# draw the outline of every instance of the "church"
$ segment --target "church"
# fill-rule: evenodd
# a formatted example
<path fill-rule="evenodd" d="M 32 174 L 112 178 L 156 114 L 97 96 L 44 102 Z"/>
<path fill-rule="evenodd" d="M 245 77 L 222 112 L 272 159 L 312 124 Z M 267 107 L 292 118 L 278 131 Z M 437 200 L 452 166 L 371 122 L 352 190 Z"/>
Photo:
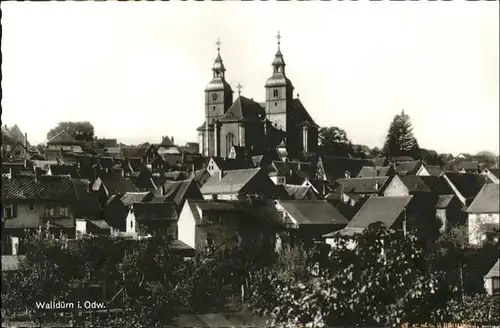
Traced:
<path fill-rule="evenodd" d="M 226 79 L 226 70 L 220 52 L 220 41 L 217 42 L 217 53 L 212 70 L 214 76 L 205 89 L 205 122 L 197 129 L 199 138 L 200 150 L 203 156 L 228 157 L 233 146 L 239 146 L 253 156 L 261 154 L 270 149 L 278 150 L 289 158 L 299 159 L 315 153 L 318 142 L 318 126 L 311 117 L 301 102 L 298 97 L 294 98 L 294 87 L 286 72 L 286 65 L 280 47 L 280 35 L 278 31 L 278 46 L 272 65 L 272 74 L 265 83 L 265 102 L 256 102 L 252 99 L 244 97 L 238 91 L 238 98 L 233 101 L 233 91 Z"/>

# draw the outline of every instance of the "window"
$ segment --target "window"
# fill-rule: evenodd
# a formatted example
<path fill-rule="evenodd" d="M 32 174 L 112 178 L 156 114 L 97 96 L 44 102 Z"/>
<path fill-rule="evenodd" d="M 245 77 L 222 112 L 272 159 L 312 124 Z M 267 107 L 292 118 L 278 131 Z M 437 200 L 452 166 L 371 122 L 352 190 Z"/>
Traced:
<path fill-rule="evenodd" d="M 29 210 L 32 211 L 34 210 L 34 204 L 29 204 Z"/>
<path fill-rule="evenodd" d="M 130 224 L 130 228 L 133 228 L 133 221 L 131 221 Z"/>
<path fill-rule="evenodd" d="M 500 293 L 500 277 L 493 277 L 491 278 L 492 282 L 492 291 L 493 295 L 496 295 Z"/>
<path fill-rule="evenodd" d="M 60 216 L 68 216 L 68 207 L 65 205 L 61 205 L 60 208 Z"/>
<path fill-rule="evenodd" d="M 45 208 L 45 216 L 50 217 L 56 216 L 55 215 L 55 211 L 54 206 L 50 205 Z"/>
<path fill-rule="evenodd" d="M 206 244 L 209 248 L 210 247 L 214 245 L 214 239 L 212 234 L 211 233 L 207 233 L 206 236 Z"/>
<path fill-rule="evenodd" d="M 274 106 L 277 106 L 277 102 L 273 103 L 276 105 Z"/>
<path fill-rule="evenodd" d="M 278 97 L 279 93 L 278 94 L 278 89 L 274 89 L 273 92 L 273 97 Z"/>
<path fill-rule="evenodd" d="M 217 108 L 214 106 L 213 105 L 212 110 L 215 110 Z"/>
<path fill-rule="evenodd" d="M 226 147 L 226 156 L 230 153 L 231 149 L 234 144 L 235 140 L 234 134 L 230 132 L 228 133 L 227 133 L 225 137 Z"/>
<path fill-rule="evenodd" d="M 12 218 L 13 216 L 13 205 L 4 205 L 3 210 L 3 214 L 5 218 Z"/>

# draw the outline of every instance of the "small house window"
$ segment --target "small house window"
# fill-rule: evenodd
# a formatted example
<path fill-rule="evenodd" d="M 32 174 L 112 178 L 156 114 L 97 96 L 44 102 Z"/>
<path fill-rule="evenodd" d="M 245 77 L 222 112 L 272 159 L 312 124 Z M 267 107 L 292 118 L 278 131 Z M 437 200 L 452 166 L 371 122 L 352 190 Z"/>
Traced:
<path fill-rule="evenodd" d="M 45 216 L 51 217 L 55 216 L 55 210 L 53 206 L 50 205 L 46 207 L 45 212 Z"/>
<path fill-rule="evenodd" d="M 32 211 L 34 210 L 34 204 L 29 204 L 29 210 Z"/>
<path fill-rule="evenodd" d="M 61 205 L 60 208 L 60 216 L 68 216 L 68 207 L 64 205 Z"/>
<path fill-rule="evenodd" d="M 209 246 L 209 247 L 214 245 L 214 239 L 212 234 L 208 233 L 207 232 L 206 239 L 206 245 Z"/>
<path fill-rule="evenodd" d="M 130 228 L 133 228 L 133 221 L 131 221 L 130 224 Z"/>
<path fill-rule="evenodd" d="M 3 209 L 4 214 L 3 212 L 5 218 L 12 218 L 13 216 L 13 205 L 5 205 Z"/>
<path fill-rule="evenodd" d="M 277 106 L 277 102 L 275 102 L 275 106 Z"/>
<path fill-rule="evenodd" d="M 213 105 L 212 110 L 215 110 L 217 108 L 214 106 Z"/>

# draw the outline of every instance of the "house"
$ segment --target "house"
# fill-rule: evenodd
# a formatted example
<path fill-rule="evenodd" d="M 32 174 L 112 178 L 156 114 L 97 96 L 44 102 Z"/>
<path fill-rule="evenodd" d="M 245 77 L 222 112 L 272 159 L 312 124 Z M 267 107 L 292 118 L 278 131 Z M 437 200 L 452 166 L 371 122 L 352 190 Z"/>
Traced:
<path fill-rule="evenodd" d="M 162 194 L 165 198 L 165 201 L 173 202 L 178 212 L 183 208 L 186 199 L 196 200 L 200 200 L 204 199 L 197 184 L 193 177 L 185 180 L 177 181 L 167 181 L 161 186 L 162 190 Z"/>
<path fill-rule="evenodd" d="M 341 157 L 321 156 L 318 160 L 316 167 L 315 173 L 316 179 L 326 180 L 332 182 L 340 178 L 349 177 L 354 177 L 358 175 L 358 174 L 364 166 L 375 166 L 372 160 L 348 158 Z"/>
<path fill-rule="evenodd" d="M 362 197 L 366 195 L 395 196 L 409 196 L 409 190 L 401 180 L 399 176 L 395 175 L 390 177 L 354 178 L 343 178 L 336 181 L 333 187 L 334 193 L 340 196 L 344 203 L 350 202 L 352 204 L 356 202 L 356 198 Z"/>
<path fill-rule="evenodd" d="M 211 176 L 209 172 L 208 172 L 206 168 L 201 168 L 203 169 L 196 170 L 194 174 L 194 179 L 197 183 L 200 188 L 209 180 Z"/>
<path fill-rule="evenodd" d="M 494 183 L 498 184 L 500 181 L 499 169 L 497 167 L 496 169 L 492 168 L 486 168 L 481 171 L 481 174 L 487 177 L 493 183 Z"/>
<path fill-rule="evenodd" d="M 22 132 L 19 127 L 15 125 L 9 128 L 5 125 L 1 126 L 2 133 L 1 156 L 3 158 L 27 158 L 29 151 L 32 147 L 27 139 L 27 134 Z"/>
<path fill-rule="evenodd" d="M 359 178 L 377 177 L 386 176 L 391 176 L 395 173 L 394 168 L 393 166 L 363 166 L 359 172 L 356 177 Z"/>
<path fill-rule="evenodd" d="M 69 176 L 75 179 L 80 178 L 80 174 L 79 170 L 78 165 L 50 164 L 47 170 L 46 175 L 50 175 Z"/>
<path fill-rule="evenodd" d="M 132 180 L 124 178 L 123 176 L 112 172 L 100 172 L 99 175 L 92 185 L 92 190 L 96 192 L 102 205 L 104 205 L 111 195 L 118 194 L 123 194 L 128 193 L 139 192 L 139 190 L 134 184 Z"/>
<path fill-rule="evenodd" d="M 149 192 L 128 192 L 123 194 L 116 194 L 111 196 L 104 207 L 104 219 L 111 228 L 111 234 L 117 236 L 121 236 L 125 235 L 130 236 L 136 236 L 137 234 L 135 217 L 133 215 L 133 204 L 150 201 L 154 196 Z"/>
<path fill-rule="evenodd" d="M 211 157 L 207 165 L 207 170 L 211 176 L 221 171 L 227 171 L 232 170 L 245 169 L 250 168 L 250 165 L 241 160 L 233 159 L 226 159 L 218 157 Z"/>
<path fill-rule="evenodd" d="M 484 277 L 484 284 L 487 294 L 492 295 L 498 295 L 500 292 L 500 260 L 497 260 L 490 270 Z"/>
<path fill-rule="evenodd" d="M 424 165 L 423 161 L 419 160 L 413 160 L 411 161 L 407 161 L 396 164 L 395 168 L 395 172 L 401 176 L 406 175 L 416 175 L 420 170 L 420 175 L 430 175 L 427 171 L 427 174 L 422 168 Z"/>
<path fill-rule="evenodd" d="M 500 192 L 499 194 L 500 185 L 491 183 L 483 186 L 467 209 L 468 219 L 469 243 L 473 245 L 479 244 L 487 239 L 494 238 L 498 239 L 500 221 L 499 220 L 499 202 Z"/>
<path fill-rule="evenodd" d="M 17 243 L 19 239 L 25 235 L 25 229 L 36 229 L 42 226 L 47 226 L 56 234 L 63 233 L 70 238 L 74 238 L 75 234 L 75 218 L 74 213 L 77 202 L 77 196 L 70 177 L 50 176 L 43 176 L 39 177 L 31 176 L 19 176 L 10 178 L 2 177 L 2 184 L 1 188 L 2 192 L 2 241 L 8 242 Z"/>
<path fill-rule="evenodd" d="M 275 202 L 278 213 L 285 227 L 286 235 L 282 235 L 278 237 L 277 244 L 278 248 L 282 247 L 284 243 L 291 244 L 303 243 L 310 244 L 316 241 L 321 241 L 324 234 L 330 232 L 339 230 L 345 227 L 349 221 L 332 205 L 324 200 L 277 200 Z"/>
<path fill-rule="evenodd" d="M 328 181 L 315 179 L 306 177 L 302 183 L 301 186 L 306 187 L 310 187 L 317 194 L 323 197 L 333 191 Z"/>
<path fill-rule="evenodd" d="M 486 183 L 487 179 L 485 176 L 476 174 L 469 173 L 447 172 L 442 174 L 442 175 L 449 185 L 450 187 L 464 205 L 469 205 L 481 189 L 484 184 Z"/>
<path fill-rule="evenodd" d="M 76 233 L 77 236 L 82 236 L 87 234 L 98 235 L 110 235 L 110 227 L 103 218 L 103 210 L 96 193 L 92 191 L 90 181 L 86 179 L 72 179 L 73 184 L 76 192 L 78 201 L 75 207 Z"/>
<path fill-rule="evenodd" d="M 460 173 L 471 173 L 476 174 L 480 172 L 480 163 L 477 161 L 463 161 L 458 164 L 458 168 Z"/>
<path fill-rule="evenodd" d="M 308 186 L 307 186 L 285 185 L 283 186 L 286 192 L 289 197 L 286 199 L 297 200 L 317 200 L 318 198 L 317 194 L 314 191 L 312 187 Z"/>
<path fill-rule="evenodd" d="M 407 216 L 407 207 L 414 196 L 370 196 L 361 208 L 343 230 L 334 231 L 324 235 L 325 241 L 332 246 L 336 246 L 336 240 L 337 236 L 351 236 L 357 233 L 361 233 L 372 224 L 379 222 L 383 223 L 387 228 L 406 231 L 409 227 L 407 226 L 409 218 Z"/>
<path fill-rule="evenodd" d="M 147 166 L 146 164 L 142 163 L 141 164 L 140 169 L 138 173 L 135 173 L 131 174 L 131 179 L 136 187 L 141 191 L 150 191 L 154 192 L 158 188 L 153 179 L 153 175 L 151 171 Z"/>
<path fill-rule="evenodd" d="M 444 171 L 444 169 L 438 166 L 422 165 L 415 175 L 420 176 L 440 176 Z"/>
<path fill-rule="evenodd" d="M 252 196 L 256 196 L 268 199 L 277 197 L 277 187 L 270 179 L 265 171 L 260 168 L 255 168 L 251 169 L 231 170 L 226 172 L 220 171 L 211 177 L 200 189 L 204 199 L 218 199 L 233 200 L 245 198 Z"/>
<path fill-rule="evenodd" d="M 232 245 L 242 247 L 257 251 L 261 249 L 268 250 L 274 250 L 276 234 L 281 224 L 277 217 L 277 213 L 274 205 L 266 201 L 217 200 L 213 201 L 203 200 L 186 200 L 178 219 L 178 239 L 199 252 L 205 251 L 209 248 L 227 245 Z"/>
<path fill-rule="evenodd" d="M 421 176 L 415 175 L 403 175 L 402 177 L 401 175 L 401 180 L 405 185 L 408 189 L 409 193 L 413 195 L 413 194 L 421 192 L 430 192 L 431 190 L 420 177 Z"/>
<path fill-rule="evenodd" d="M 465 226 L 467 223 L 467 215 L 463 212 L 462 208 L 462 204 L 456 195 L 453 194 L 449 195 L 438 195 L 438 200 L 436 203 L 436 215 L 437 219 L 441 222 L 441 226 L 439 230 L 442 233 L 449 231 L 454 227 L 461 226 Z"/>
<path fill-rule="evenodd" d="M 177 223 L 178 217 L 176 204 L 171 202 L 154 203 L 150 202 L 141 202 L 132 204 L 127 220 L 133 220 L 132 226 L 135 226 L 137 234 L 143 236 L 166 236 L 171 240 L 177 239 Z"/>
<path fill-rule="evenodd" d="M 75 139 L 66 130 L 62 130 L 55 135 L 46 142 L 46 150 L 61 150 L 59 151 L 65 150 L 69 151 L 82 152 L 82 146 L 83 142 Z"/>

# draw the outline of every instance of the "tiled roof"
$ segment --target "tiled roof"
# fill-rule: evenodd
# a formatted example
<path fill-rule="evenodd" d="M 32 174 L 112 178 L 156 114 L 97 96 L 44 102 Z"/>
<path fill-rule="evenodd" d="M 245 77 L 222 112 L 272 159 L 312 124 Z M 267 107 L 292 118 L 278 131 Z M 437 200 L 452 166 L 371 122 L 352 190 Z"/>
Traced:
<path fill-rule="evenodd" d="M 465 198 L 468 199 L 474 198 L 478 193 L 486 182 L 486 178 L 484 176 L 470 173 L 466 173 L 446 172 L 445 175 L 450 181 Z"/>
<path fill-rule="evenodd" d="M 212 159 L 219 168 L 224 171 L 230 170 L 234 170 L 245 169 L 249 168 L 250 166 L 242 160 L 232 159 L 226 159 L 218 157 L 212 157 Z"/>
<path fill-rule="evenodd" d="M 302 103 L 301 102 L 299 98 L 296 98 L 292 100 L 290 110 L 291 117 L 295 122 L 302 123 L 308 123 L 312 125 L 316 126 L 316 124 L 312 117 L 309 114 Z"/>
<path fill-rule="evenodd" d="M 485 276 L 485 278 L 487 278 L 500 277 L 500 260 L 497 260 L 490 270 Z"/>
<path fill-rule="evenodd" d="M 161 141 L 160 145 L 165 146 L 172 146 L 173 144 L 172 140 L 167 136 L 163 136 Z"/>
<path fill-rule="evenodd" d="M 376 193 L 380 192 L 383 188 L 389 181 L 389 177 L 373 177 L 371 178 L 346 178 L 338 179 L 335 183 L 335 190 L 341 192 L 345 194 L 358 193 L 366 194 L 367 193 Z"/>
<path fill-rule="evenodd" d="M 198 196 L 197 198 L 202 199 L 202 196 L 198 189 L 198 188 L 193 179 L 186 179 L 188 180 L 176 181 L 168 181 L 163 185 L 164 191 L 164 195 L 168 197 L 168 199 L 174 201 L 176 205 L 181 206 L 186 197 L 186 194 L 190 187 L 192 188 L 196 188 Z"/>
<path fill-rule="evenodd" d="M 9 135 L 23 145 L 24 145 L 25 141 L 25 135 L 16 124 L 9 129 L 8 128 Z M 31 149 L 31 146 L 29 142 L 26 142 L 28 150 L 30 147 Z"/>
<path fill-rule="evenodd" d="M 347 227 L 350 228 L 368 228 L 370 224 L 380 221 L 384 223 L 388 229 L 390 228 L 398 218 L 409 203 L 413 196 L 387 197 L 371 196 L 373 197 L 368 198 L 364 204 L 349 223 Z"/>
<path fill-rule="evenodd" d="M 373 162 L 369 160 L 338 157 L 323 156 L 320 157 L 327 180 L 332 181 L 345 177 L 346 170 L 350 173 L 351 177 L 356 177 L 363 166 L 373 166 Z"/>
<path fill-rule="evenodd" d="M 99 220 L 89 219 L 86 221 L 92 224 L 101 229 L 110 229 L 110 227 L 105 220 Z"/>
<path fill-rule="evenodd" d="M 427 187 L 429 188 L 430 192 L 440 195 L 450 195 L 454 194 L 454 192 L 446 181 L 444 177 L 440 176 L 420 176 L 420 180 L 424 182 Z"/>
<path fill-rule="evenodd" d="M 99 218 L 102 211 L 102 207 L 95 193 L 89 191 L 90 181 L 85 179 L 73 179 L 72 181 L 75 188 L 78 200 L 75 209 L 75 216 L 79 218 L 85 217 L 88 218 Z"/>
<path fill-rule="evenodd" d="M 168 202 L 158 203 L 145 202 L 141 203 L 134 203 L 133 209 L 136 219 L 140 221 L 145 220 L 177 220 L 178 218 L 175 205 L 174 203 Z"/>
<path fill-rule="evenodd" d="M 112 176 L 104 176 L 97 179 L 94 184 L 93 189 L 97 191 L 100 187 L 100 184 L 104 184 L 105 188 L 107 189 L 109 194 L 122 194 L 130 192 L 140 192 L 131 180 Z"/>
<path fill-rule="evenodd" d="M 153 195 L 149 192 L 127 192 L 122 195 L 120 199 L 122 203 L 126 206 L 132 205 L 132 204 L 144 202 L 149 200 L 152 199 Z"/>
<path fill-rule="evenodd" d="M 298 224 L 339 224 L 346 225 L 348 221 L 335 207 L 326 201 L 322 200 L 311 201 L 309 200 L 304 201 L 296 200 L 281 200 L 277 201 L 292 218 L 296 220 Z"/>
<path fill-rule="evenodd" d="M 418 160 L 412 160 L 414 161 L 405 162 L 398 164 L 395 168 L 395 170 L 398 174 L 403 175 L 407 174 L 412 175 L 416 174 L 422 164 L 422 161 Z"/>
<path fill-rule="evenodd" d="M 237 193 L 244 187 L 260 172 L 260 168 L 252 168 L 254 169 L 231 170 L 225 172 L 223 177 L 221 180 L 217 174 L 213 176 L 204 184 L 200 190 L 202 194 L 210 194 L 233 193 Z"/>
<path fill-rule="evenodd" d="M 500 196 L 499 192 L 500 188 L 500 184 L 489 183 L 484 185 L 467 209 L 467 213 L 500 213 L 499 208 Z"/>
<path fill-rule="evenodd" d="M 78 166 L 74 165 L 61 165 L 54 164 L 50 165 L 50 170 L 53 176 L 54 175 L 67 175 L 71 177 L 72 178 L 80 178 L 80 174 L 79 171 Z"/>
<path fill-rule="evenodd" d="M 423 181 L 420 176 L 412 175 L 405 175 L 400 177 L 402 181 L 408 189 L 410 193 L 415 192 L 429 192 L 431 191 L 429 187 Z"/>
<path fill-rule="evenodd" d="M 388 176 L 392 168 L 391 166 L 363 166 L 357 175 L 358 178 L 372 177 L 387 176 Z"/>
<path fill-rule="evenodd" d="M 463 169 L 467 171 L 475 171 L 479 169 L 480 165 L 478 161 L 465 161 L 458 164 L 459 169 Z"/>
<path fill-rule="evenodd" d="M 66 130 L 62 130 L 46 142 L 48 143 L 46 144 L 52 144 L 56 145 L 63 144 L 78 144 L 79 142 L 72 137 Z"/>
<path fill-rule="evenodd" d="M 494 168 L 489 168 L 488 170 L 497 178 L 499 178 L 500 177 L 499 172 L 500 174 L 500 171 L 497 167 L 496 169 Z"/>
<path fill-rule="evenodd" d="M 255 120 L 262 121 L 265 117 L 265 109 L 258 103 L 252 100 L 242 96 L 240 96 L 233 103 L 225 114 L 220 120 L 221 121 L 247 120 Z"/>
<path fill-rule="evenodd" d="M 55 201 L 68 203 L 72 203 L 76 201 L 76 192 L 70 178 L 61 176 L 42 176 L 38 178 L 31 176 L 32 177 L 23 176 L 8 178 L 2 177 L 2 196 L 2 201 L 16 201 L 20 202 L 25 201 Z"/>
<path fill-rule="evenodd" d="M 296 200 L 317 199 L 316 195 L 314 193 L 310 187 L 305 186 L 289 185 L 285 185 L 284 187 L 291 199 Z"/>
<path fill-rule="evenodd" d="M 438 166 L 430 166 L 426 165 L 425 168 L 430 175 L 431 176 L 440 176 L 444 171 L 444 169 Z"/>
<path fill-rule="evenodd" d="M 197 170 L 195 172 L 194 176 L 194 180 L 201 186 L 210 178 L 210 174 L 208 172 L 204 167 L 203 169 Z"/>

